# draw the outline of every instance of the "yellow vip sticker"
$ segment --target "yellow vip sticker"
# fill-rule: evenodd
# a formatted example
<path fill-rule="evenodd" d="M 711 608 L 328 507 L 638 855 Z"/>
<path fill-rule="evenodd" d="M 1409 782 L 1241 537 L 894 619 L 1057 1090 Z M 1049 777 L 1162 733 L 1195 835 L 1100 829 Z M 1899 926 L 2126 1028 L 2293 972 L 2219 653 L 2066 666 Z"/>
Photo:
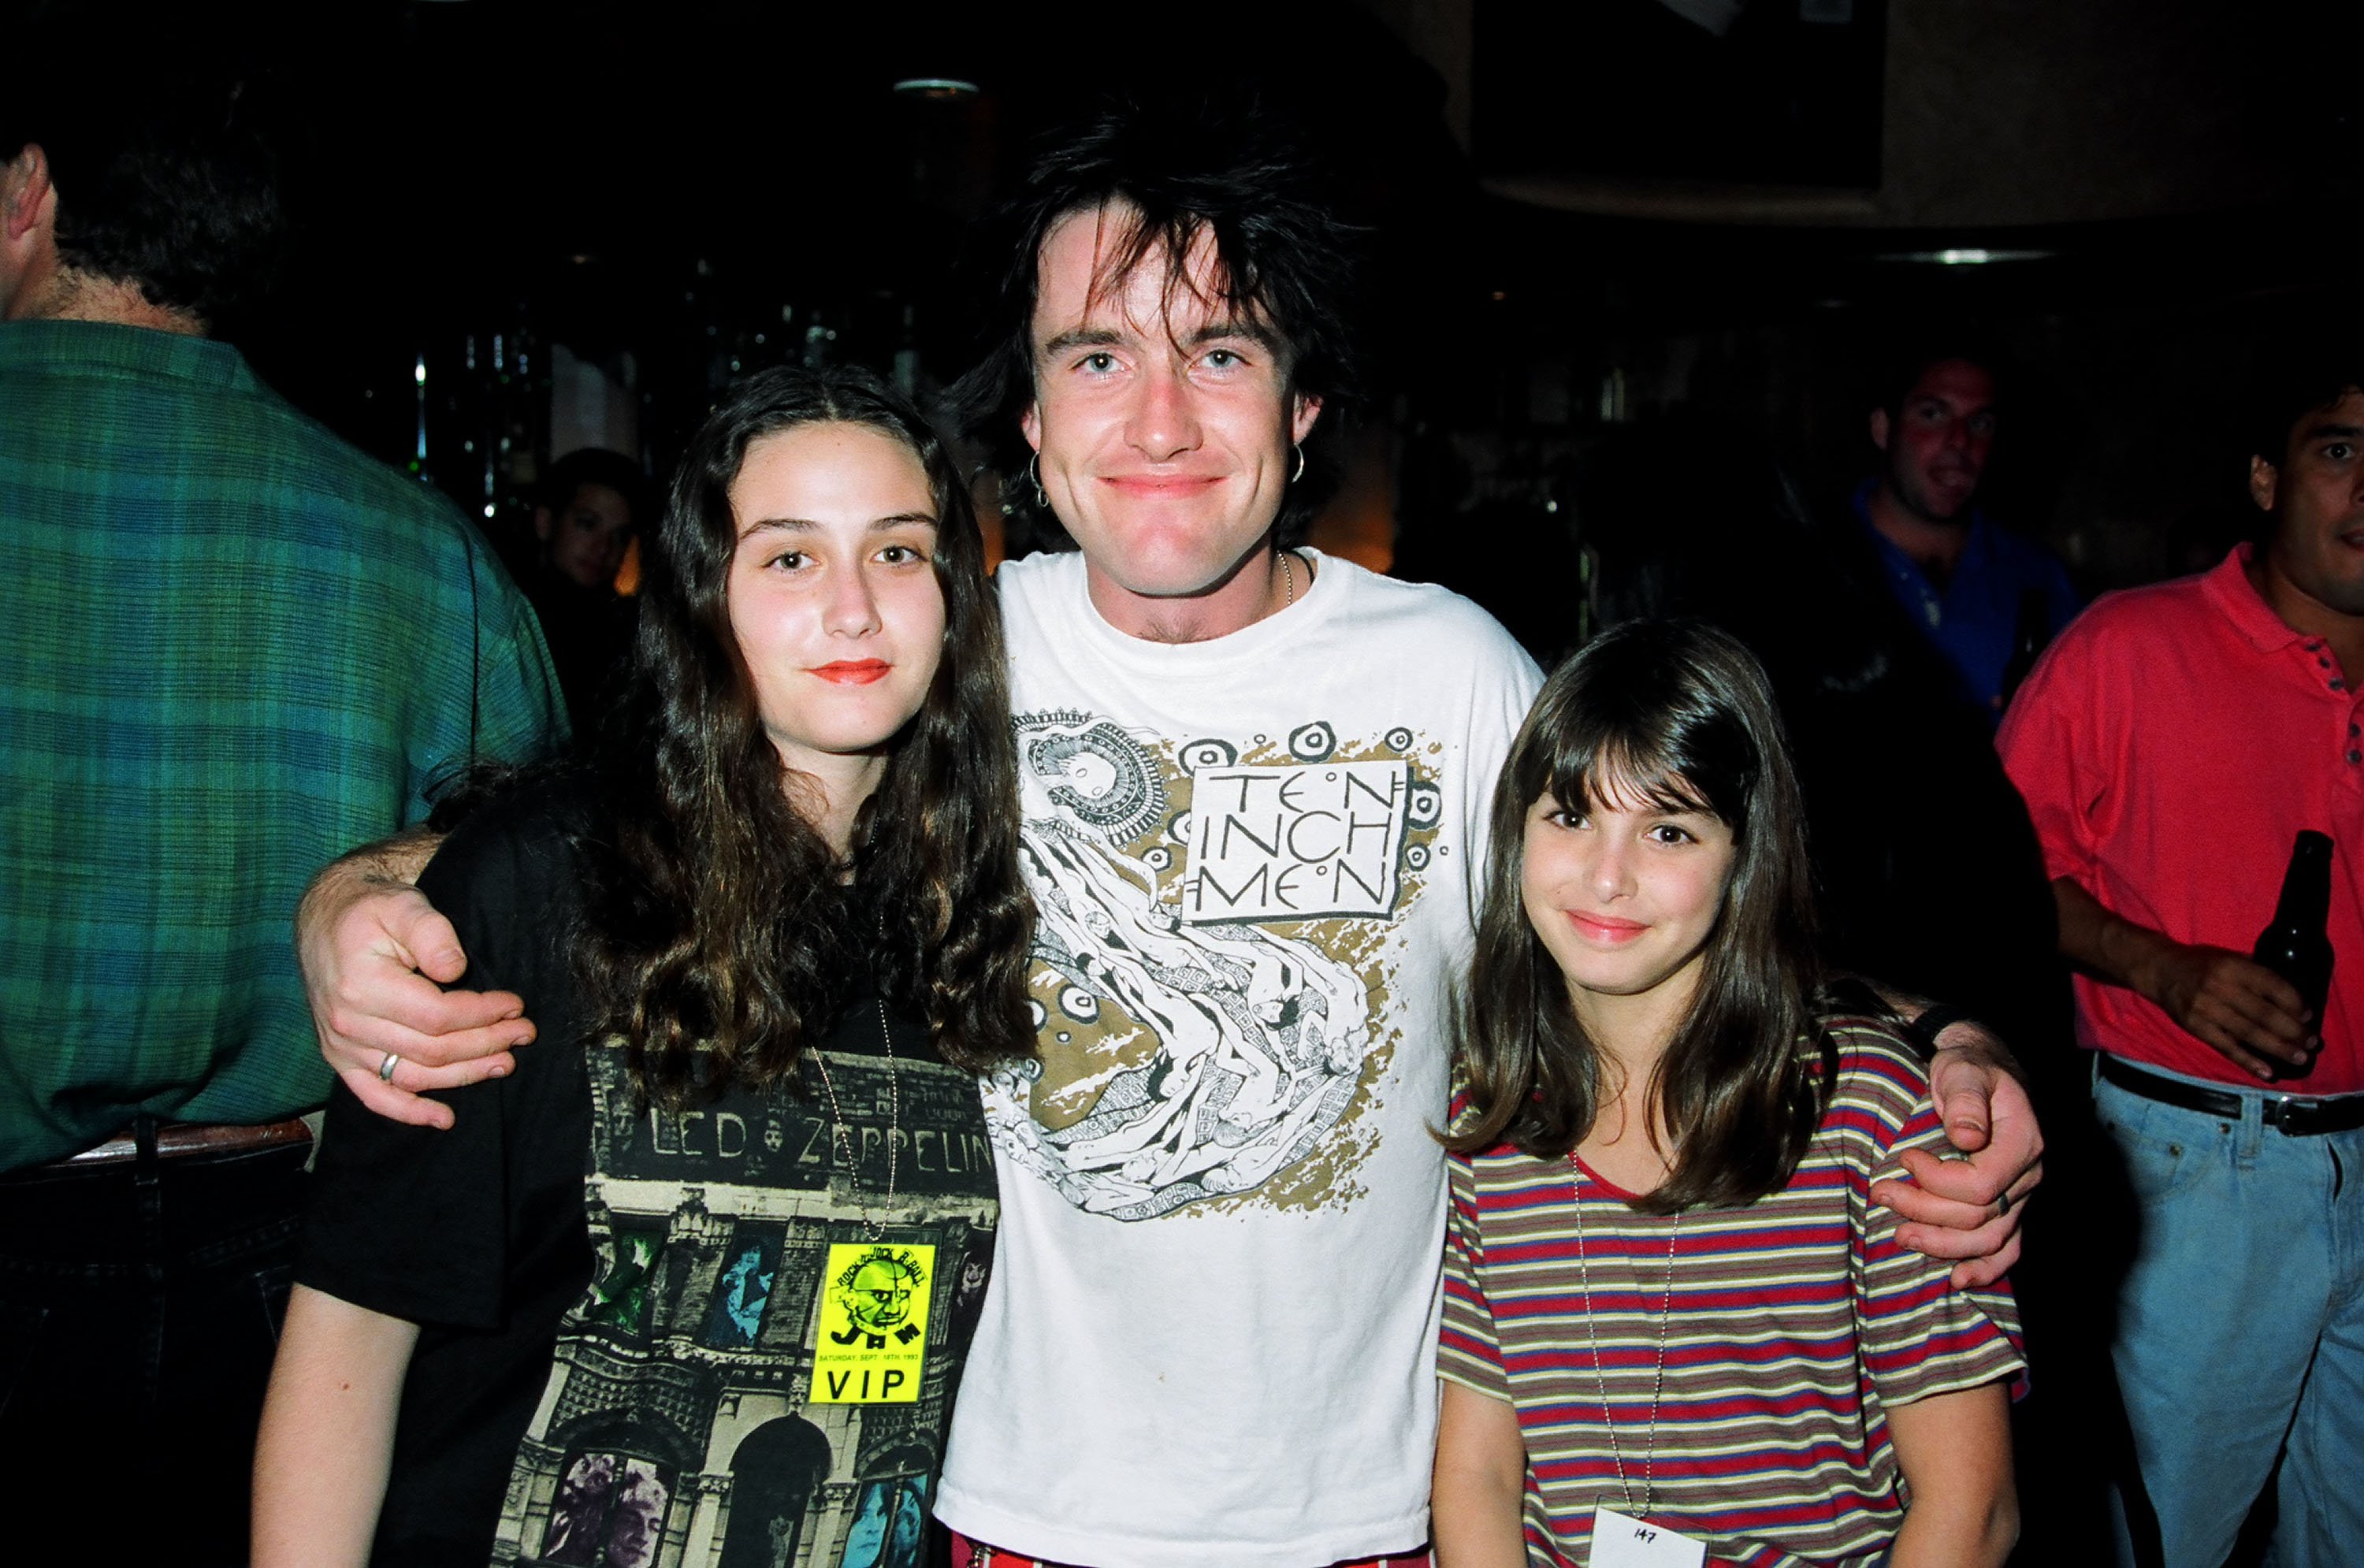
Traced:
<path fill-rule="evenodd" d="M 831 1245 L 827 1260 L 820 1328 L 809 1402 L 819 1404 L 914 1403 L 919 1396 L 929 1326 L 930 1284 L 936 1249 L 932 1244 L 896 1245 L 842 1243 Z"/>

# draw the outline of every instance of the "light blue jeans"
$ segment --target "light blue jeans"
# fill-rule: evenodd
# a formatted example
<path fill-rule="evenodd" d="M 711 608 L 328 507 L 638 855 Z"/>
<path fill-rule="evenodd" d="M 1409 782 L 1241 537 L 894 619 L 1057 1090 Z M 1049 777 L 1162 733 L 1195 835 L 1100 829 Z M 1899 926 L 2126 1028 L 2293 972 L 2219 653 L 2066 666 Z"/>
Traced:
<path fill-rule="evenodd" d="M 2240 1091 L 2245 1111 L 2237 1121 L 2158 1103 L 2097 1078 L 2093 1093 L 2097 1118 L 2123 1152 L 2141 1217 L 2135 1260 L 2121 1290 L 2113 1356 L 2147 1496 L 2158 1519 L 2166 1568 L 2221 1568 L 2248 1510 L 2283 1453 L 2271 1562 L 2279 1568 L 2351 1568 L 2364 1561 L 2364 1129 L 2294 1138 L 2262 1124 L 2263 1092 Z M 2120 1561 L 2134 1562 L 2121 1526 Z"/>

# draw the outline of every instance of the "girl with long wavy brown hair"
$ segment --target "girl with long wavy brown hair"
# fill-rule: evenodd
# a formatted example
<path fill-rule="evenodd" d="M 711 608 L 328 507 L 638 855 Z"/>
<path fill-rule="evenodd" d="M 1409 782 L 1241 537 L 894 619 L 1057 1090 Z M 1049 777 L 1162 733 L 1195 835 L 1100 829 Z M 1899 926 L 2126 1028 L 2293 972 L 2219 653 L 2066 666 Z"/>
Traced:
<path fill-rule="evenodd" d="M 1901 1248 L 1870 1184 L 1900 1176 L 1904 1150 L 1945 1147 L 1923 1062 L 1868 992 L 1845 995 L 1818 985 L 1801 805 L 1764 673 L 1735 639 L 1697 622 L 1638 622 L 1600 636 L 1551 677 L 1522 728 L 1496 792 L 1477 948 L 1458 1020 L 1460 1093 L 1447 1140 L 1452 1193 L 1433 1518 L 1439 1568 L 1725 1561 L 1871 1564 L 2000 1563 L 2015 1532 L 2004 1382 L 2022 1368 L 2009 1295 L 1953 1291 L 1945 1264 Z"/>
<path fill-rule="evenodd" d="M 256 1561 L 636 1562 L 770 1561 L 807 1541 L 816 1561 L 887 1562 L 901 1539 L 862 1522 L 919 1515 L 928 1500 L 998 1216 L 976 1070 L 1032 1051 L 1023 975 L 1031 910 L 1018 870 L 1015 771 L 998 614 L 965 487 L 938 439 L 909 405 L 864 372 L 775 370 L 740 384 L 694 438 L 644 565 L 642 613 L 628 692 L 589 768 L 498 787 L 444 841 L 418 884 L 452 920 L 470 959 L 463 983 L 518 992 L 541 1030 L 511 1075 L 452 1092 L 450 1132 L 383 1120 L 339 1088 L 257 1460 Z"/>

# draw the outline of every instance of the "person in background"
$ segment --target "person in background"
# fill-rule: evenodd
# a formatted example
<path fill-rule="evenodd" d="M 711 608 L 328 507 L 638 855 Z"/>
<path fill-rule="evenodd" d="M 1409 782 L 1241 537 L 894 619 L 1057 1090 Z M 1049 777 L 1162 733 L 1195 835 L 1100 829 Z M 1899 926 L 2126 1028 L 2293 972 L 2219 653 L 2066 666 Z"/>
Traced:
<path fill-rule="evenodd" d="M 2274 1562 L 2297 1567 L 2354 1562 L 2364 1529 L 2364 1067 L 2356 967 L 2364 958 L 2364 354 L 2291 367 L 2259 395 L 2247 473 L 2261 528 L 2205 574 L 2104 596 L 2036 664 L 1998 736 L 2003 763 L 2029 806 L 2057 906 L 2060 951 L 2075 964 L 2080 1042 L 2093 1051 L 2095 1114 L 2122 1157 L 2140 1215 L 2135 1251 L 2119 1291 L 2113 1359 L 2132 1427 L 2141 1487 L 2128 1489 L 2121 1560 L 2217 1568 L 2280 1461 Z M 2338 968 L 2322 1003 L 2248 954 L 2278 911 L 2300 834 L 2332 840 L 2326 930 Z"/>
<path fill-rule="evenodd" d="M 637 599 L 618 594 L 614 584 L 627 551 L 650 517 L 649 486 L 637 462 L 619 452 L 587 447 L 559 459 L 550 469 L 532 520 L 540 551 L 522 584 L 535 610 L 558 674 L 574 731 L 586 740 L 595 729 L 601 706 L 629 652 L 636 619 Z"/>
<path fill-rule="evenodd" d="M 269 156 L 229 87 L 200 71 L 145 83 L 107 54 L 103 86 L 70 56 L 26 47 L 39 83 L 7 95 L 0 140 L 0 526 L 10 544 L 9 606 L 0 641 L 0 1464 L 84 1560 L 245 1562 L 243 1482 L 286 1283 L 311 1135 L 302 1119 L 329 1092 L 292 953 L 289 917 L 321 859 L 423 819 L 430 781 L 479 761 L 533 759 L 563 740 L 556 684 L 530 613 L 479 533 L 436 493 L 366 458 L 278 398 L 216 330 L 274 256 L 282 222 Z"/>
<path fill-rule="evenodd" d="M 1857 527 L 1809 505 L 1768 443 L 1721 419 L 1678 412 L 1617 428 L 1589 457 L 1574 496 L 1593 560 L 1593 609 L 1603 628 L 1638 618 L 1697 617 L 1737 637 L 1767 673 L 1804 795 L 1823 950 L 1833 966 L 1960 1006 L 2018 1043 L 2035 1067 L 2067 1036 L 2070 999 L 2053 939 L 2051 896 L 2025 809 L 1995 756 L 1988 717 L 1956 697 L 1953 669 L 1891 598 Z M 1709 473 L 1686 474 L 1689 455 L 1712 440 L 1723 454 Z"/>
<path fill-rule="evenodd" d="M 1999 390 L 1991 357 L 1926 345 L 1895 359 L 1868 419 L 1870 442 L 1883 456 L 1879 473 L 1858 487 L 1852 506 L 1878 552 L 1887 583 L 1906 613 L 1948 660 L 1967 697 L 1993 721 L 2006 706 L 2008 678 L 2024 674 L 2026 661 L 2076 615 L 2080 602 L 2060 562 L 2046 548 L 1993 524 L 1976 504 L 1999 428 Z"/>

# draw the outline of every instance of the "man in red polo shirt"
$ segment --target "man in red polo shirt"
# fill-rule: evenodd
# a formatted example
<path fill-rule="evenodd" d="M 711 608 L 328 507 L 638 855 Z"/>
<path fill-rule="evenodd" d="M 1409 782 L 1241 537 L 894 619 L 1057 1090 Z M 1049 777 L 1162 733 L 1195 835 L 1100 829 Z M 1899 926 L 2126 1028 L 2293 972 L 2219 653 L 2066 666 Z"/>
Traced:
<path fill-rule="evenodd" d="M 2276 1561 L 2282 1564 L 2353 1563 L 2364 1527 L 2364 362 L 2289 378 L 2262 408 L 2249 480 L 2264 529 L 2207 574 L 2104 597 L 2065 631 L 2014 701 L 1999 737 L 2005 767 L 2026 798 L 2056 890 L 2062 951 L 2077 966 L 2080 1040 L 2097 1051 L 2096 1116 L 2123 1152 L 2142 1216 L 2112 1349 L 2167 1564 L 2221 1565 L 2281 1451 Z M 2292 984 L 2246 955 L 2271 918 L 2297 834 L 2312 829 L 2334 839 L 2329 936 L 2338 959 L 2323 1018 L 2314 1017 Z"/>

